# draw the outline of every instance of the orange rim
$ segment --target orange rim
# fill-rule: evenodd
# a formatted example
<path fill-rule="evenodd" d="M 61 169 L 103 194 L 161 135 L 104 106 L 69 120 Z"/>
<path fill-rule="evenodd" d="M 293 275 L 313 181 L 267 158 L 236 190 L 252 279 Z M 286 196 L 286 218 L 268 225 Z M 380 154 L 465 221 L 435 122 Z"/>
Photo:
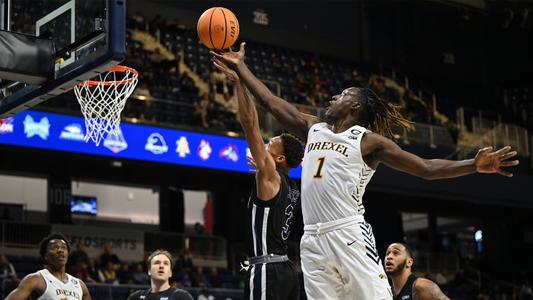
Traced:
<path fill-rule="evenodd" d="M 139 74 L 138 71 L 132 68 L 126 66 L 118 65 L 117 65 L 111 68 L 110 68 L 108 72 L 119 72 L 123 73 L 130 72 L 134 74 L 135 75 L 131 78 L 125 79 L 126 80 L 110 81 L 109 81 L 88 80 L 79 84 L 79 85 L 92 87 L 95 86 L 102 85 L 106 86 L 115 85 L 120 85 L 130 83 L 138 78 Z"/>

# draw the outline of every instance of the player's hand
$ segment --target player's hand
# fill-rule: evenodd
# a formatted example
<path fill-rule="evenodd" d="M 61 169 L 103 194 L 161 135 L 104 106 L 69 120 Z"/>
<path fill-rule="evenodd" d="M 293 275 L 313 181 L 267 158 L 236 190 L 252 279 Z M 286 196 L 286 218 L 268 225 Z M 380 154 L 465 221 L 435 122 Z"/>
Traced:
<path fill-rule="evenodd" d="M 219 51 L 221 52 L 210 51 L 210 52 L 214 57 L 216 62 L 217 59 L 227 66 L 232 69 L 236 69 L 239 64 L 244 63 L 245 51 L 245 42 L 244 42 L 240 44 L 240 48 L 238 52 L 234 52 L 230 47 L 229 51 L 225 52 Z"/>
<path fill-rule="evenodd" d="M 219 60 L 218 59 L 214 59 L 213 63 L 216 68 L 225 74 L 228 79 L 234 82 L 238 81 L 239 79 L 237 73 Z"/>
<path fill-rule="evenodd" d="M 257 167 L 256 163 L 253 158 L 252 156 L 247 156 L 247 161 L 248 167 L 249 165 L 252 169 L 249 170 L 249 172 L 253 174 L 257 172 Z"/>
<path fill-rule="evenodd" d="M 515 166 L 519 164 L 519 160 L 513 160 L 511 161 L 507 159 L 517 156 L 517 151 L 511 151 L 511 146 L 506 146 L 494 152 L 492 147 L 487 147 L 479 150 L 475 157 L 475 161 L 476 171 L 480 173 L 497 173 L 504 176 L 508 177 L 512 177 L 513 173 L 506 171 L 501 169 L 501 167 L 508 167 Z"/>

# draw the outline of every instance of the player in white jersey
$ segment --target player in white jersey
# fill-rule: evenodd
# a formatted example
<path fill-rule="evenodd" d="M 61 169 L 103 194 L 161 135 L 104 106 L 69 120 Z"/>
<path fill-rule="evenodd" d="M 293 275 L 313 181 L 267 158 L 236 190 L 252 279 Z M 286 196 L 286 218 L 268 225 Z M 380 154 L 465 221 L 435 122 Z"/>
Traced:
<path fill-rule="evenodd" d="M 65 268 L 70 250 L 70 246 L 67 240 L 62 234 L 53 233 L 41 240 L 40 247 L 40 254 L 44 262 L 45 268 L 37 272 L 27 275 L 20 283 L 18 287 L 7 296 L 6 300 L 24 300 L 28 299 L 47 300 L 90 300 L 91 298 L 87 287 L 83 281 L 66 273 Z"/>
<path fill-rule="evenodd" d="M 244 42 L 238 52 L 212 53 L 216 67 L 225 72 L 230 68 L 234 70 L 259 102 L 270 111 L 285 128 L 295 135 L 307 141 L 302 172 L 302 209 L 305 233 L 301 241 L 301 258 L 305 288 L 308 299 L 346 299 L 369 300 L 392 299 L 392 294 L 384 270 L 377 252 L 371 226 L 363 220 L 364 208 L 362 201 L 365 188 L 379 164 L 383 163 L 392 168 L 426 179 L 450 178 L 475 173 L 497 173 L 509 177 L 513 174 L 500 168 L 518 165 L 518 160 L 507 161 L 518 154 L 508 146 L 494 152 L 490 147 L 481 149 L 473 159 L 458 161 L 438 159 L 426 160 L 403 150 L 394 142 L 382 135 L 391 133 L 391 126 L 408 127 L 410 122 L 402 117 L 397 107 L 384 101 L 368 88 L 349 88 L 332 98 L 325 114 L 326 122 L 322 122 L 318 117 L 299 112 L 297 108 L 275 95 L 259 80 L 254 76 L 244 63 Z"/>

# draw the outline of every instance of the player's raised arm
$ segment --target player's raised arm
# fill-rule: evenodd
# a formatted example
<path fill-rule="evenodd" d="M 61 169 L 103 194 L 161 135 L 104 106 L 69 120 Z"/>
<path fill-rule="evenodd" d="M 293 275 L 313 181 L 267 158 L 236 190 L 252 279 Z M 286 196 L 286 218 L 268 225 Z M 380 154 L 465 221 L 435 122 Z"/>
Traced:
<path fill-rule="evenodd" d="M 279 190 L 281 179 L 276 169 L 276 164 L 273 157 L 266 150 L 260 130 L 257 112 L 254 102 L 248 96 L 244 86 L 236 72 L 230 69 L 225 68 L 215 61 L 215 66 L 222 71 L 231 81 L 235 82 L 237 92 L 239 116 L 239 120 L 242 127 L 255 164 L 257 180 L 257 197 L 264 200 L 272 200 Z"/>
<path fill-rule="evenodd" d="M 306 141 L 308 131 L 311 126 L 319 121 L 318 117 L 299 112 L 297 108 L 285 100 L 273 94 L 248 68 L 244 62 L 245 48 L 245 43 L 241 43 L 239 52 L 235 52 L 231 51 L 223 53 L 210 52 L 214 56 L 214 60 L 218 65 L 220 69 L 229 68 L 235 71 L 246 86 L 263 107 L 268 109 L 285 128 L 292 133 L 302 139 Z"/>
<path fill-rule="evenodd" d="M 519 160 L 507 160 L 517 155 L 517 151 L 512 151 L 510 146 L 503 147 L 497 151 L 492 151 L 492 147 L 483 148 L 479 150 L 475 158 L 471 159 L 457 161 L 441 159 L 424 159 L 414 154 L 403 150 L 395 143 L 391 140 L 377 134 L 368 133 L 363 137 L 363 149 L 364 155 L 370 155 L 375 158 L 378 162 L 382 162 L 388 166 L 397 170 L 429 180 L 457 177 L 470 174 L 477 172 L 482 173 L 495 173 L 512 178 L 512 173 L 500 168 L 515 166 L 519 164 Z"/>

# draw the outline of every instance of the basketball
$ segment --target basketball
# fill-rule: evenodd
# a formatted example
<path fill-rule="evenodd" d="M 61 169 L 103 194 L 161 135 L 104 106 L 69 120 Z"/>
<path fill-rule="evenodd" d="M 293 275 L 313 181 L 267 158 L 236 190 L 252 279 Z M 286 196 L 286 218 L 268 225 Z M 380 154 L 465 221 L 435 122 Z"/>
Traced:
<path fill-rule="evenodd" d="M 221 7 L 214 7 L 205 11 L 200 17 L 197 24 L 197 30 L 199 38 L 206 47 L 216 50 L 226 49 L 232 46 L 237 40 L 239 33 L 239 23 L 235 15 L 228 9 Z"/>

